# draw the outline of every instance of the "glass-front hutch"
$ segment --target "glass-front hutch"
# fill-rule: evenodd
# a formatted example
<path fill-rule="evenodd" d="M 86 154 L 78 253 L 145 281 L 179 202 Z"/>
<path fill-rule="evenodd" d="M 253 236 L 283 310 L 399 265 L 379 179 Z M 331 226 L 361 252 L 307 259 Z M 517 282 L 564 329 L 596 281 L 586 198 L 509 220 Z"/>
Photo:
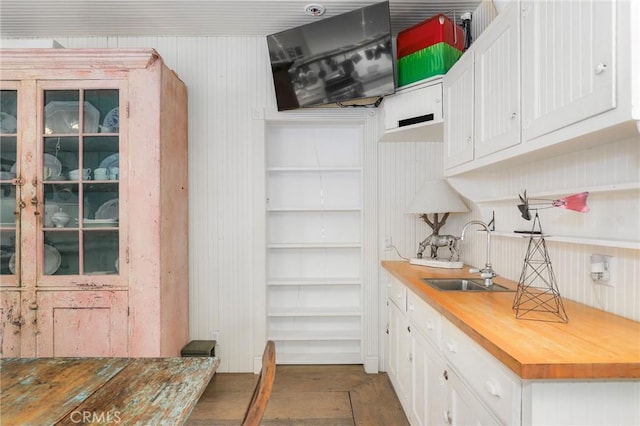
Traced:
<path fill-rule="evenodd" d="M 145 230 L 147 220 L 157 224 L 163 206 L 153 201 L 161 195 L 160 178 L 144 174 L 138 176 L 138 186 L 130 184 L 131 170 L 149 171 L 161 169 L 159 156 L 150 155 L 132 160 L 129 150 L 130 138 L 135 137 L 137 148 L 149 153 L 163 149 L 160 109 L 132 106 L 128 96 L 154 95 L 158 106 L 165 99 L 165 84 L 184 86 L 176 76 L 168 82 L 150 77 L 167 70 L 153 50 L 34 49 L 31 56 L 27 50 L 2 51 L 2 81 L 0 85 L 0 302 L 1 356 L 125 356 L 138 354 L 132 333 L 145 333 L 139 324 L 147 315 L 145 308 L 135 307 L 136 317 L 131 319 L 131 307 L 144 299 L 145 283 L 132 289 L 129 278 L 142 271 L 134 262 L 137 257 L 152 258 L 159 264 L 163 248 L 131 245 L 129 239 L 130 228 L 160 234 L 160 228 Z M 184 179 L 181 183 L 186 187 L 186 98 L 186 92 L 171 108 L 184 108 L 184 121 L 174 132 L 184 131 L 182 136 L 169 134 L 185 140 L 171 148 L 181 153 L 169 155 L 165 161 L 184 163 Z M 129 212 L 129 200 L 137 191 L 152 192 L 147 208 Z M 104 67 L 93 68 L 87 58 L 88 51 L 106 60 Z M 161 267 L 159 274 L 148 286 L 163 293 Z M 186 338 L 184 331 L 168 352 L 174 356 Z M 186 313 L 188 294 L 176 298 Z M 154 343 L 151 353 L 159 355 L 163 349 Z M 148 316 L 159 310 L 151 303 Z M 159 239 L 149 238 L 147 244 L 155 244 Z M 146 295 L 150 300 L 159 299 L 152 293 Z M 28 64 L 41 71 L 27 71 Z"/>

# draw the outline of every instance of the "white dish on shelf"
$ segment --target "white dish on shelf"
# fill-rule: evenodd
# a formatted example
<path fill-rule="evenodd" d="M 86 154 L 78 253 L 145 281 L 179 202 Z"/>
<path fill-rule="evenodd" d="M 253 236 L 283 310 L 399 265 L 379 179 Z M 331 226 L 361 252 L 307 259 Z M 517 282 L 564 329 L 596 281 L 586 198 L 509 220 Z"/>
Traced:
<path fill-rule="evenodd" d="M 111 129 L 112 132 L 119 132 L 119 108 L 117 107 L 109 111 L 105 117 L 103 121 L 103 127 Z"/>
<path fill-rule="evenodd" d="M 58 133 L 65 134 L 69 134 L 82 132 L 89 133 L 96 133 L 98 130 L 98 124 L 100 113 L 91 103 L 85 101 L 83 114 L 84 118 L 84 129 L 79 129 L 79 116 L 80 110 L 78 101 L 51 101 L 44 107 L 45 119 L 45 134 L 54 134 Z"/>
<path fill-rule="evenodd" d="M 15 117 L 5 112 L 0 112 L 0 133 L 12 134 L 16 133 L 17 127 L 17 121 Z"/>
<path fill-rule="evenodd" d="M 98 209 L 95 214 L 95 219 L 114 219 L 117 221 L 119 217 L 119 199 L 117 198 L 108 201 L 102 204 Z"/>
<path fill-rule="evenodd" d="M 83 218 L 83 227 L 114 227 L 118 225 L 118 218 L 100 219 L 93 219 Z M 77 223 L 77 218 L 76 221 Z"/>
<path fill-rule="evenodd" d="M 99 167 L 101 168 L 105 168 L 109 169 L 113 167 L 119 167 L 119 153 L 116 153 L 111 155 L 106 158 L 101 162 Z"/>
<path fill-rule="evenodd" d="M 59 160 L 54 156 L 50 154 L 44 153 L 44 166 L 49 168 L 51 171 L 51 175 L 46 180 L 59 180 L 62 172 L 62 166 Z"/>
<path fill-rule="evenodd" d="M 44 270 L 44 275 L 51 275 L 55 273 L 59 268 L 61 263 L 61 256 L 57 249 L 49 245 L 45 244 L 44 247 L 44 259 L 45 263 Z M 12 274 L 15 274 L 15 252 L 9 260 L 9 269 Z"/>

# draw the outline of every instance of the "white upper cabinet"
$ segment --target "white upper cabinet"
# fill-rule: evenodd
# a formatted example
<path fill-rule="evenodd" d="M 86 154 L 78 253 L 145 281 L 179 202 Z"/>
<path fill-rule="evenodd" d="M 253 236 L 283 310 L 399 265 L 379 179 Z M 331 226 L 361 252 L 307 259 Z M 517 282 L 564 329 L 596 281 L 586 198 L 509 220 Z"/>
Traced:
<path fill-rule="evenodd" d="M 445 119 L 444 136 L 447 142 L 444 146 L 444 167 L 446 168 L 471 161 L 474 157 L 474 52 L 470 50 L 467 54 L 463 55 L 451 70 L 445 75 L 443 81 L 445 101 L 444 112 Z"/>
<path fill-rule="evenodd" d="M 520 94 L 519 19 L 518 8 L 514 5 L 505 10 L 500 18 L 483 33 L 483 37 L 478 39 L 474 49 L 475 91 L 474 103 L 475 107 L 475 155 L 477 159 L 505 148 L 518 144 L 520 140 Z"/>
<path fill-rule="evenodd" d="M 384 125 L 380 142 L 414 142 L 418 141 L 443 142 L 443 106 L 442 77 L 438 76 L 423 81 L 418 84 L 399 89 L 394 95 L 386 96 L 381 107 Z"/>
<path fill-rule="evenodd" d="M 527 142 L 545 134 L 609 110 L 616 106 L 615 85 L 616 62 L 615 57 L 615 1 L 584 0 L 577 2 L 547 1 L 527 1 L 522 3 L 522 54 L 523 77 L 522 92 L 523 104 L 522 140 Z"/>
<path fill-rule="evenodd" d="M 452 176 L 491 166 L 538 160 L 631 137 L 637 137 L 640 117 L 640 55 L 637 47 L 640 43 L 640 31 L 634 25 L 640 15 L 640 4 L 624 0 L 545 1 L 513 0 L 487 28 L 443 79 L 446 127 L 444 141 L 444 175 Z M 461 77 L 470 65 L 466 61 L 473 62 L 474 99 L 472 149 L 468 146 L 460 133 L 469 125 L 468 98 L 460 95 Z"/>

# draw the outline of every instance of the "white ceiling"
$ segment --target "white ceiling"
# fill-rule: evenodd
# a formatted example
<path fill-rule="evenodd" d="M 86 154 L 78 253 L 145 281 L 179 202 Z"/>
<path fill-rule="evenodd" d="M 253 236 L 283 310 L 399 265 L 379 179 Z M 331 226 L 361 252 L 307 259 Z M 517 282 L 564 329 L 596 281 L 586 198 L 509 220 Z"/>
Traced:
<path fill-rule="evenodd" d="M 353 0 L 282 0 L 278 1 L 260 0 L 0 0 L 0 38 L 37 37 L 50 38 L 76 36 L 143 36 L 147 35 L 218 36 L 222 35 L 241 36 L 263 36 L 379 2 L 377 1 Z M 457 16 L 464 12 L 472 12 L 483 0 L 390 0 L 391 17 L 393 34 L 439 13 L 455 11 Z M 326 13 L 320 17 L 307 16 L 303 9 L 310 3 L 319 3 L 326 8 Z"/>

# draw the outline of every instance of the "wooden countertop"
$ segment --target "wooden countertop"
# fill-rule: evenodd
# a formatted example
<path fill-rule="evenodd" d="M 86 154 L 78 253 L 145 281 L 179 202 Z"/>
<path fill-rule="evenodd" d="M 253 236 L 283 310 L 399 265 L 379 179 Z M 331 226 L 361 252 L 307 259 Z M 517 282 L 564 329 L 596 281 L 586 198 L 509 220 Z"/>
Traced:
<path fill-rule="evenodd" d="M 214 357 L 185 357 L 178 358 L 9 358 L 0 360 L 0 375 L 2 387 L 0 394 L 0 423 L 8 425 L 45 424 L 118 424 L 183 424 L 214 374 L 219 364 L 219 359 Z"/>
<path fill-rule="evenodd" d="M 478 278 L 478 274 L 470 274 L 467 267 L 460 269 L 435 268 L 413 265 L 403 261 L 383 261 L 382 266 L 410 289 L 504 364 L 523 379 L 640 379 L 640 323 L 562 298 L 569 319 L 569 323 L 516 319 L 513 308 L 514 292 L 488 292 L 476 293 L 439 291 L 422 282 L 420 278 L 443 278 L 466 277 Z M 515 289 L 518 283 L 497 277 L 494 282 Z"/>

